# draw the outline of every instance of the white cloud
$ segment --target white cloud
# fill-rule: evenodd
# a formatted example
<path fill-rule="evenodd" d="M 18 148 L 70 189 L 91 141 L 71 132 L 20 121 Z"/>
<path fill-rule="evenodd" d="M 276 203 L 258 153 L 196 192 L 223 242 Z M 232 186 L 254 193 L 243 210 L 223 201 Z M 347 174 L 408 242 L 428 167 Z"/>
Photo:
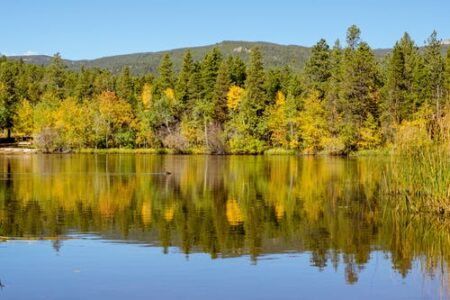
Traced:
<path fill-rule="evenodd" d="M 27 51 L 21 55 L 25 56 L 38 55 L 38 53 L 30 50 Z"/>
<path fill-rule="evenodd" d="M 10 56 L 27 56 L 36 55 L 40 54 L 34 51 L 29 50 L 23 53 L 7 53 L 0 51 L 0 57 L 1 55 Z"/>

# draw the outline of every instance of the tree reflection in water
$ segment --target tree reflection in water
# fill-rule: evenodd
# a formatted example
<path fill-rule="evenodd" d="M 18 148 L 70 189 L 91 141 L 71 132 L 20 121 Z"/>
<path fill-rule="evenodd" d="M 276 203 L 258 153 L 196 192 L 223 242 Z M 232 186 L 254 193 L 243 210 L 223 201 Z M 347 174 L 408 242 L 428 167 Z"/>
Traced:
<path fill-rule="evenodd" d="M 441 268 L 446 274 L 450 240 L 449 220 L 428 215 L 424 216 L 407 214 L 393 208 L 397 200 L 383 191 L 384 162 L 367 159 L 314 158 L 251 156 L 167 156 L 145 155 L 45 155 L 39 156 L 4 156 L 0 158 L 0 235 L 4 237 L 53 239 L 56 252 L 63 244 L 63 239 L 70 233 L 94 233 L 106 238 L 158 244 L 167 252 L 170 246 L 178 246 L 186 255 L 199 251 L 209 253 L 212 258 L 249 255 L 255 263 L 261 255 L 270 253 L 301 252 L 310 253 L 311 264 L 321 269 L 330 264 L 337 268 L 341 265 L 345 268 L 347 283 L 355 283 L 374 250 L 384 251 L 392 262 L 392 267 L 406 277 L 415 259 L 423 262 L 424 272 L 432 273 Z"/>

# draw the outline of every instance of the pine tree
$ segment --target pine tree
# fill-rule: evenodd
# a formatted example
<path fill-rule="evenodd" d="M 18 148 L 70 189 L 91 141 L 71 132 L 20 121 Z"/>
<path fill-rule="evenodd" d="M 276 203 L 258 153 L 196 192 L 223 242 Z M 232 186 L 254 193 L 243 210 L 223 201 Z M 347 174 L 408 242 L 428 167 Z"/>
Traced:
<path fill-rule="evenodd" d="M 247 73 L 247 78 L 245 83 L 245 87 L 248 95 L 249 101 L 254 103 L 254 106 L 259 109 L 262 108 L 265 101 L 264 96 L 265 93 L 264 88 L 264 68 L 261 53 L 258 47 L 252 49 L 250 62 Z"/>
<path fill-rule="evenodd" d="M 450 103 L 450 47 L 448 47 L 447 50 L 446 54 L 445 73 L 445 85 L 447 96 L 447 103 L 445 104 L 449 105 Z"/>
<path fill-rule="evenodd" d="M 365 119 L 369 111 L 373 116 L 378 116 L 377 98 L 378 86 L 379 85 L 377 76 L 378 76 L 377 64 L 373 52 L 366 42 L 361 42 L 356 50 L 352 51 L 346 51 L 343 64 L 342 99 L 344 102 L 344 109 L 348 112 L 360 122 Z"/>
<path fill-rule="evenodd" d="M 63 99 L 65 95 L 65 91 L 66 71 L 67 67 L 64 63 L 59 53 L 56 53 L 53 57 L 51 63 L 48 68 L 46 73 L 47 77 L 48 91 L 53 92 L 58 99 Z"/>
<path fill-rule="evenodd" d="M 193 68 L 192 74 L 190 76 L 188 84 L 188 92 L 190 96 L 190 97 L 187 109 L 188 112 L 192 111 L 193 107 L 195 104 L 195 102 L 200 100 L 202 96 L 201 72 L 201 65 L 198 63 L 194 63 Z"/>
<path fill-rule="evenodd" d="M 229 69 L 229 64 L 225 61 L 223 61 L 220 66 L 214 89 L 214 94 L 213 98 L 214 106 L 214 120 L 220 124 L 222 124 L 226 121 L 227 117 L 227 95 L 229 88 L 231 84 Z"/>
<path fill-rule="evenodd" d="M 253 48 L 251 52 L 250 64 L 249 65 L 245 84 L 246 96 L 242 106 L 241 113 L 244 114 L 251 135 L 257 138 L 262 139 L 264 135 L 264 122 L 263 118 L 266 101 L 266 94 L 264 88 L 264 68 L 261 53 L 258 48 Z"/>
<path fill-rule="evenodd" d="M 271 100 L 267 103 L 271 105 L 275 103 L 275 99 L 278 92 L 282 89 L 281 76 L 283 71 L 277 68 L 278 69 L 272 69 L 267 71 L 265 75 L 264 82 L 264 89 L 266 94 L 265 98 L 269 100 Z"/>
<path fill-rule="evenodd" d="M 312 50 L 311 55 L 306 63 L 305 68 L 305 76 L 308 86 L 312 90 L 316 90 L 320 92 L 319 98 L 323 99 L 325 95 L 325 91 L 327 90 L 327 83 L 331 75 L 330 72 L 330 50 L 328 45 L 325 39 L 321 39 L 317 44 L 313 46 Z"/>
<path fill-rule="evenodd" d="M 435 112 L 438 117 L 441 115 L 441 111 L 444 94 L 444 60 L 441 54 L 441 41 L 437 37 L 436 31 L 433 31 L 429 38 L 428 38 L 424 53 L 424 64 L 425 80 L 424 84 L 426 88 L 426 92 L 427 98 L 432 106 L 434 106 Z"/>
<path fill-rule="evenodd" d="M 228 63 L 230 67 L 230 76 L 231 82 L 232 84 L 240 87 L 244 87 L 246 79 L 246 66 L 239 55 L 234 58 L 231 56 L 228 57 Z"/>
<path fill-rule="evenodd" d="M 213 48 L 205 57 L 203 61 L 201 66 L 202 86 L 202 98 L 206 101 L 211 102 L 213 98 L 214 94 L 214 88 L 216 81 L 218 73 L 222 60 L 222 55 L 217 48 Z"/>
<path fill-rule="evenodd" d="M 161 94 L 168 89 L 173 89 L 174 87 L 174 76 L 173 65 L 171 60 L 169 54 L 165 54 L 161 62 L 159 69 L 159 75 L 158 86 L 157 90 L 158 94 Z"/>
<path fill-rule="evenodd" d="M 359 130 L 369 113 L 371 114 L 378 120 L 379 111 L 378 106 L 379 89 L 378 66 L 376 62 L 374 54 L 368 44 L 360 40 L 360 31 L 355 25 L 348 29 L 347 38 L 348 47 L 344 50 L 342 65 L 342 79 L 340 87 L 339 104 L 339 108 L 341 120 L 338 122 L 340 139 L 345 146 L 344 152 L 355 149 Z"/>
<path fill-rule="evenodd" d="M 330 62 L 330 75 L 328 89 L 327 87 L 326 100 L 325 98 L 328 116 L 327 116 L 330 132 L 333 138 L 336 138 L 338 134 L 338 128 L 337 123 L 339 119 L 339 115 L 341 112 L 339 111 L 340 93 L 342 78 L 342 59 L 343 54 L 339 39 L 338 41 L 337 39 L 331 51 L 329 60 Z"/>
<path fill-rule="evenodd" d="M 190 50 L 187 50 L 184 55 L 182 68 L 178 76 L 176 87 L 176 92 L 178 100 L 181 106 L 186 107 L 187 104 L 192 97 L 189 91 L 189 86 L 191 77 L 194 71 L 194 62 Z"/>
<path fill-rule="evenodd" d="M 5 62 L 5 63 L 0 64 L 0 127 L 7 130 L 7 137 L 11 139 L 11 130 L 13 126 L 13 119 L 16 106 L 18 102 L 17 90 L 16 86 L 17 78 L 18 71 L 16 63 Z"/>
<path fill-rule="evenodd" d="M 188 116 L 193 118 L 191 126 L 195 128 L 200 132 L 203 132 L 201 139 L 199 136 L 198 140 L 203 140 L 203 144 L 209 149 L 209 136 L 208 127 L 214 117 L 216 107 L 214 102 L 215 92 L 215 87 L 219 70 L 222 60 L 222 55 L 217 48 L 213 48 L 204 58 L 202 64 L 200 65 L 199 72 L 194 72 L 191 77 L 190 84 L 193 85 L 189 88 L 192 92 L 193 100 L 191 103 L 191 109 L 192 115 Z"/>
<path fill-rule="evenodd" d="M 357 49 L 361 41 L 360 34 L 361 36 L 361 33 L 360 29 L 355 25 L 353 25 L 348 28 L 346 38 L 347 43 L 349 51 L 353 51 Z"/>
<path fill-rule="evenodd" d="M 34 105 L 35 104 L 40 100 L 43 90 L 42 84 L 44 76 L 44 71 L 45 71 L 44 67 L 40 66 L 33 65 L 29 65 L 27 69 L 28 83 L 27 90 L 27 94 L 26 98 L 30 101 L 30 103 Z"/>
<path fill-rule="evenodd" d="M 82 99 L 92 98 L 94 94 L 94 79 L 90 71 L 85 69 L 84 65 L 82 65 L 79 72 L 77 77 L 77 81 L 75 89 L 75 95 L 79 101 L 84 100 Z"/>
<path fill-rule="evenodd" d="M 117 77 L 116 82 L 116 92 L 118 97 L 126 101 L 132 105 L 132 107 L 136 107 L 137 103 L 134 91 L 134 86 L 133 79 L 131 76 L 128 66 L 125 66 L 119 76 Z"/>
<path fill-rule="evenodd" d="M 394 123 L 400 124 L 402 120 L 406 119 L 412 115 L 415 112 L 417 104 L 415 99 L 418 97 L 414 95 L 414 88 L 415 82 L 414 71 L 418 62 L 419 53 L 417 48 L 414 43 L 406 32 L 400 41 L 396 43 L 387 61 L 386 80 L 384 91 L 385 96 L 384 109 L 384 117 L 389 119 L 389 123 L 396 122 Z"/>

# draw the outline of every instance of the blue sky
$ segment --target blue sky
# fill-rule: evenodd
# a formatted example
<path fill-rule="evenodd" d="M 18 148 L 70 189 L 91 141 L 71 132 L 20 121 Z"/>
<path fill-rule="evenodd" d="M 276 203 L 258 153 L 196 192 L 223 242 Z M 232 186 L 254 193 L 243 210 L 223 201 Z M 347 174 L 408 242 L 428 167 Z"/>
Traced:
<path fill-rule="evenodd" d="M 182 1 L 178 0 L 58 0 L 2 0 L 0 4 L 0 53 L 9 55 L 29 53 L 52 54 L 59 52 L 66 58 L 74 59 L 93 58 L 111 55 L 162 50 L 181 47 L 206 45 L 226 40 L 266 41 L 283 44 L 312 45 L 322 37 L 332 44 L 337 37 L 344 41 L 346 29 L 352 24 L 358 25 L 362 31 L 362 38 L 375 48 L 390 47 L 399 39 L 404 31 L 408 31 L 415 40 L 418 45 L 422 45 L 433 29 L 437 30 L 440 38 L 450 38 L 450 0 L 290 0 L 260 1 L 229 0 L 225 1 L 201 0 Z"/>

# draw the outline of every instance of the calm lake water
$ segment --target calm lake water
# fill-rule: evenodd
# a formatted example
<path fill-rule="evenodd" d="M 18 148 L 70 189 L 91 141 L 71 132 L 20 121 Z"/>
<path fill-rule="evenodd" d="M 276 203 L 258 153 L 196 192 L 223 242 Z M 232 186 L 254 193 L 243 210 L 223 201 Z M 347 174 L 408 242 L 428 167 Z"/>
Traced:
<path fill-rule="evenodd" d="M 422 216 L 406 214 L 392 208 L 394 199 L 382 191 L 383 162 L 364 159 L 244 156 L 74 155 L 0 156 L 0 299 L 372 299 L 449 299 L 450 228 L 448 219 L 428 215 Z"/>

